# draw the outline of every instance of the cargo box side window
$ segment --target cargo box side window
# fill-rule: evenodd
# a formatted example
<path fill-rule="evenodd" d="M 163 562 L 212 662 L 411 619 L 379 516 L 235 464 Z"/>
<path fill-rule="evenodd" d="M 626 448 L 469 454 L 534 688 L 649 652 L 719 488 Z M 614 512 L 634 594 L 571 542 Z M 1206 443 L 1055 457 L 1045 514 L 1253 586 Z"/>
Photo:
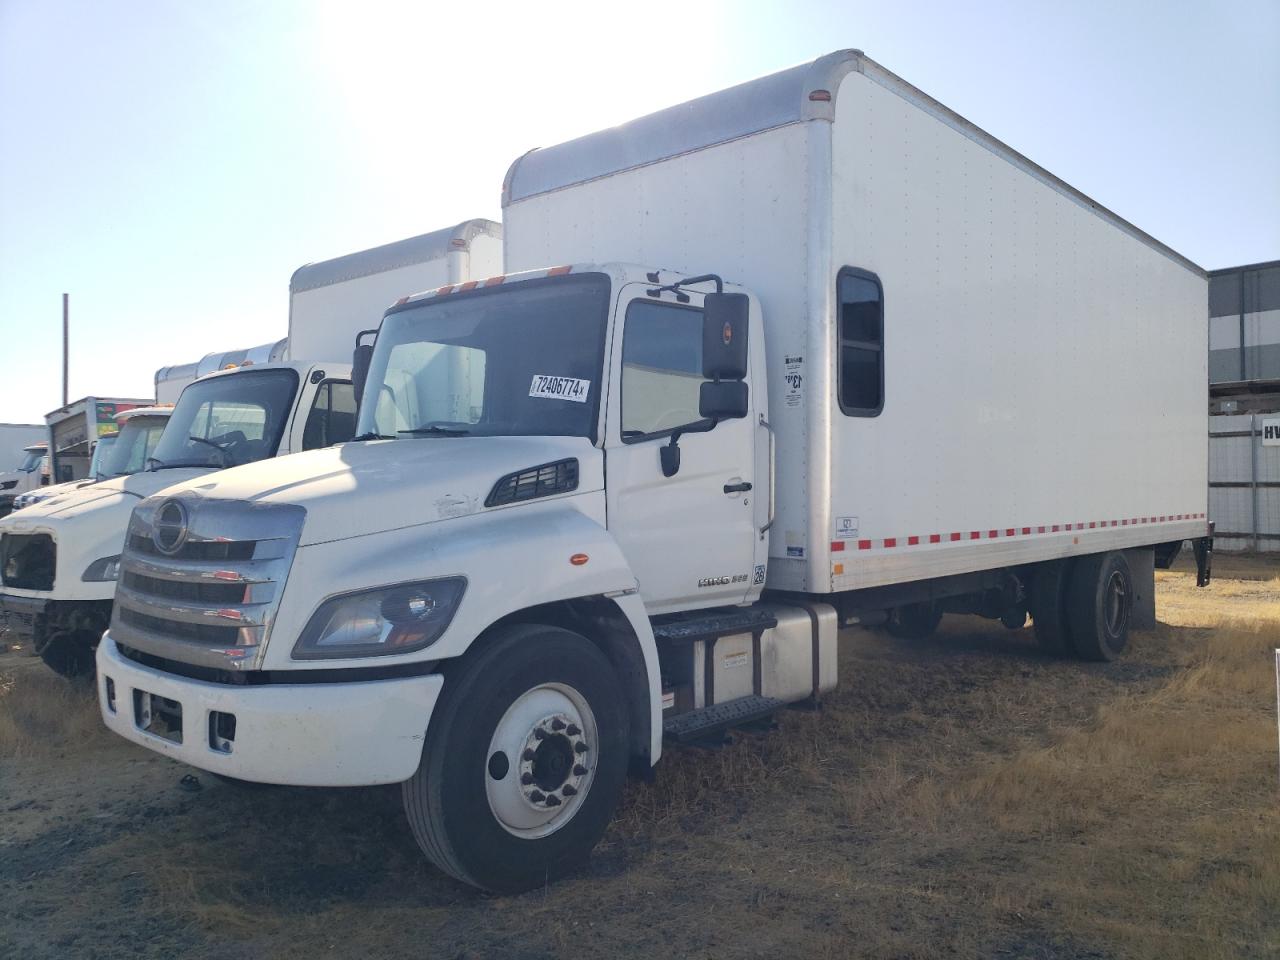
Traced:
<path fill-rule="evenodd" d="M 304 428 L 302 450 L 310 450 L 348 441 L 355 435 L 356 407 L 352 382 L 342 380 L 325 380 L 317 389 L 314 402 Z"/>
<path fill-rule="evenodd" d="M 702 382 L 702 312 L 698 309 L 653 301 L 635 300 L 626 312 L 622 359 L 621 390 L 621 435 L 624 442 L 637 442 L 666 434 L 699 421 L 699 392 Z"/>
<path fill-rule="evenodd" d="M 878 276 L 852 267 L 845 267 L 838 273 L 838 399 L 842 412 L 848 416 L 871 417 L 879 415 L 884 406 L 884 353 L 883 292 Z"/>

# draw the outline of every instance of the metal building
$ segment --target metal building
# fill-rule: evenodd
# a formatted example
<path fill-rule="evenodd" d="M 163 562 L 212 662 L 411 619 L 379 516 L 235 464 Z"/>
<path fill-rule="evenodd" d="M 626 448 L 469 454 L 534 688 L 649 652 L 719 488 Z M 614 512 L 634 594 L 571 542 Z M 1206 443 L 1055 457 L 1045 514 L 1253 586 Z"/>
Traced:
<path fill-rule="evenodd" d="M 1210 444 L 1209 507 L 1219 548 L 1280 552 L 1280 260 L 1209 272 L 1209 361 Z"/>

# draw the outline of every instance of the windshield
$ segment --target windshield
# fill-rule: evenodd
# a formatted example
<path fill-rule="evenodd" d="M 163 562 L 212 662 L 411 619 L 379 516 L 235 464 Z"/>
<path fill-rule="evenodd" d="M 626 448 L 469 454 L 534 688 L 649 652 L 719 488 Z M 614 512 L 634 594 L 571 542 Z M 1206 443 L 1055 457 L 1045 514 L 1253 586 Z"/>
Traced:
<path fill-rule="evenodd" d="M 246 464 L 274 456 L 291 412 L 298 381 L 296 371 L 278 368 L 256 371 L 245 371 L 193 381 L 183 391 L 151 456 L 151 469 L 179 466 L 207 466 L 217 468 Z"/>
<path fill-rule="evenodd" d="M 464 296 L 445 296 L 389 312 L 379 331 L 360 413 L 359 434 L 393 437 L 469 435 L 558 435 L 595 437 L 610 283 L 602 274 L 528 281 Z"/>
<path fill-rule="evenodd" d="M 108 479 L 112 474 L 105 472 L 104 465 L 107 455 L 116 442 L 118 434 L 109 434 L 100 437 L 94 447 L 89 470 L 88 478 L 95 480 Z"/>
<path fill-rule="evenodd" d="M 129 418 L 121 428 L 118 436 L 109 447 L 102 460 L 102 476 L 113 477 L 130 475 L 144 470 L 148 459 L 153 456 L 169 419 L 167 416 L 140 416 Z M 99 446 L 106 442 L 105 438 L 99 441 Z"/>
<path fill-rule="evenodd" d="M 40 449 L 33 451 L 24 451 L 23 458 L 17 469 L 18 472 L 28 473 L 33 472 L 38 468 L 45 454 L 44 449 Z"/>

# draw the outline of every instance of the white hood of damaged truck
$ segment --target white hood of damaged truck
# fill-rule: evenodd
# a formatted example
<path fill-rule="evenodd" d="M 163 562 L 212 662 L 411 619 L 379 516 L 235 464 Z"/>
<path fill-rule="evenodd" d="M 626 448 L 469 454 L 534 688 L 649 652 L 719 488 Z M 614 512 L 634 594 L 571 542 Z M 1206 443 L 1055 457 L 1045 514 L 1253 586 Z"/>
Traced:
<path fill-rule="evenodd" d="M 307 512 L 300 545 L 304 546 L 361 536 L 479 513 L 496 482 L 505 475 L 567 458 L 577 458 L 579 465 L 578 493 L 603 489 L 603 454 L 582 437 L 425 437 L 385 441 L 354 442 L 225 470 L 166 491 L 170 495 L 189 493 L 208 498 L 301 505 Z"/>
<path fill-rule="evenodd" d="M 107 501 L 128 501 L 129 509 L 138 502 L 174 484 L 200 476 L 210 471 L 203 468 L 184 468 L 139 473 L 94 483 L 65 491 L 22 509 L 11 516 L 27 521 L 33 521 L 56 517 L 61 518 L 83 512 L 86 507 L 96 504 L 95 509 L 107 506 Z"/>

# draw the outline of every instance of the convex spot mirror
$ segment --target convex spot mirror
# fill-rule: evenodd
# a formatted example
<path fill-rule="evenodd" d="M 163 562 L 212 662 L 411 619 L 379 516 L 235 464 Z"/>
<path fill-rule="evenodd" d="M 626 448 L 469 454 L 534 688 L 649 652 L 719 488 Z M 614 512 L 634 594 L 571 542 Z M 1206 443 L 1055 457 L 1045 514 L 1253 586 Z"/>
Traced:
<path fill-rule="evenodd" d="M 699 398 L 699 413 L 701 417 L 715 421 L 744 418 L 748 413 L 748 386 L 743 380 L 724 380 L 716 382 L 705 382 L 701 384 Z"/>
<path fill-rule="evenodd" d="M 704 379 L 713 380 L 743 380 L 747 374 L 747 355 L 749 299 L 745 293 L 710 293 L 705 296 L 703 306 L 702 366 Z"/>

